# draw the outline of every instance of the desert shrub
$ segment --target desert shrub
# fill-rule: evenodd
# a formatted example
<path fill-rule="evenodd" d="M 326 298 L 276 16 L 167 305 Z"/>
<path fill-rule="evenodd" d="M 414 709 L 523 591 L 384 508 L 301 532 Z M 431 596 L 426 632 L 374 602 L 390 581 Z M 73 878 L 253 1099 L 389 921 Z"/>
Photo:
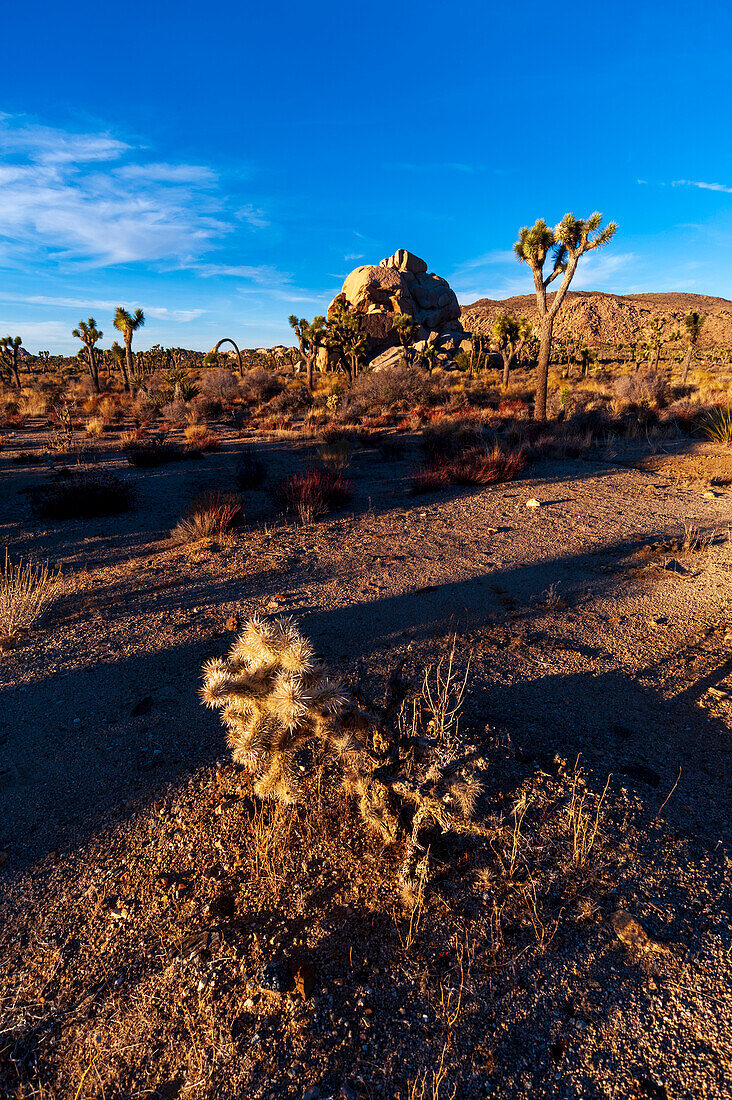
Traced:
<path fill-rule="evenodd" d="M 59 520 L 97 517 L 118 514 L 129 510 L 134 500 L 133 487 L 123 479 L 108 472 L 82 470 L 61 472 L 52 482 L 33 488 L 29 493 L 33 507 L 37 514 L 45 518 Z"/>
<path fill-rule="evenodd" d="M 307 523 L 335 508 L 341 507 L 348 503 L 352 496 L 351 487 L 341 474 L 312 468 L 299 473 L 293 474 L 281 479 L 275 490 L 275 497 L 286 512 L 295 512 L 302 523 Z"/>
<path fill-rule="evenodd" d="M 172 540 L 178 544 L 194 542 L 209 538 L 220 538 L 226 535 L 240 519 L 242 514 L 241 502 L 233 494 L 214 491 L 206 493 L 199 497 L 190 505 L 184 518 L 176 526 L 171 533 Z"/>
<path fill-rule="evenodd" d="M 89 418 L 86 425 L 86 431 L 88 435 L 97 438 L 101 436 L 104 432 L 106 424 L 103 416 L 94 416 Z"/>
<path fill-rule="evenodd" d="M 719 407 L 710 411 L 703 419 L 700 424 L 701 431 L 710 440 L 726 445 L 732 444 L 732 407 Z"/>
<path fill-rule="evenodd" d="M 188 409 L 185 401 L 180 398 L 175 399 L 161 406 L 159 411 L 162 417 L 171 424 L 182 424 L 186 422 Z"/>
<path fill-rule="evenodd" d="M 14 637 L 21 631 L 29 629 L 39 618 L 56 593 L 59 583 L 59 573 L 49 569 L 48 563 L 36 564 L 19 560 L 17 564 L 11 562 L 6 548 L 3 568 L 0 572 L 0 634 L 9 637 Z"/>
<path fill-rule="evenodd" d="M 663 372 L 649 367 L 634 374 L 616 380 L 613 389 L 616 398 L 619 402 L 637 407 L 658 407 L 664 403 L 667 390 L 667 379 Z"/>
<path fill-rule="evenodd" d="M 157 434 L 149 436 L 143 432 L 126 433 L 123 442 L 122 449 L 129 464 L 139 468 L 149 468 L 176 461 L 180 461 L 192 455 L 191 451 L 174 443 L 166 441 L 163 434 Z"/>
<path fill-rule="evenodd" d="M 490 446 L 482 444 L 464 450 L 456 456 L 437 454 L 415 471 L 411 481 L 411 493 L 418 494 L 446 488 L 450 485 L 487 485 L 513 480 L 523 469 L 526 463 L 525 453 L 521 450 L 504 450 L 499 445 Z"/>
<path fill-rule="evenodd" d="M 291 389 L 285 389 L 270 400 L 262 411 L 271 415 L 280 416 L 293 416 L 309 408 L 312 404 L 312 397 L 306 387 L 298 386 Z"/>
<path fill-rule="evenodd" d="M 363 412 L 379 413 L 389 411 L 393 409 L 406 411 L 428 401 L 429 396 L 433 388 L 427 376 L 420 369 L 404 365 L 387 370 L 359 375 L 349 392 L 349 399 L 360 404 Z"/>
<path fill-rule="evenodd" d="M 246 372 L 240 382 L 240 386 L 243 398 L 250 404 L 262 404 L 283 391 L 284 386 L 278 375 L 274 373 L 261 368 L 256 369 Z"/>
<path fill-rule="evenodd" d="M 687 435 L 692 435 L 698 432 L 700 423 L 703 417 L 703 410 L 701 406 L 686 399 L 676 401 L 665 409 L 661 417 L 661 423 L 675 424 L 680 431 Z"/>
<path fill-rule="evenodd" d="M 236 478 L 239 488 L 243 490 L 259 488 L 264 482 L 266 478 L 266 463 L 250 448 L 243 450 L 237 467 Z"/>
<path fill-rule="evenodd" d="M 49 400 L 47 395 L 36 390 L 24 389 L 21 394 L 20 403 L 20 407 L 23 413 L 30 416 L 45 416 L 49 405 Z"/>
<path fill-rule="evenodd" d="M 202 372 L 201 381 L 201 396 L 225 404 L 229 404 L 238 398 L 240 394 L 239 382 L 234 372 L 222 367 L 213 367 Z"/>
<path fill-rule="evenodd" d="M 219 450 L 221 445 L 219 437 L 214 433 L 208 430 L 206 424 L 189 425 L 185 430 L 184 435 L 188 446 L 202 453 L 207 452 L 211 452 Z"/>
<path fill-rule="evenodd" d="M 529 409 L 528 403 L 517 398 L 505 399 L 500 401 L 497 409 L 498 415 L 505 418 L 524 419 L 528 417 Z"/>
<path fill-rule="evenodd" d="M 478 423 L 462 419 L 441 419 L 424 428 L 422 433 L 421 446 L 424 453 L 429 460 L 441 457 L 452 457 L 469 447 L 474 447 L 483 441 L 484 437 L 482 429 Z"/>
<path fill-rule="evenodd" d="M 465 451 L 451 462 L 449 468 L 449 477 L 452 482 L 459 485 L 486 485 L 513 480 L 525 468 L 526 460 L 523 451 L 504 451 L 496 444 L 492 447 L 476 447 Z"/>

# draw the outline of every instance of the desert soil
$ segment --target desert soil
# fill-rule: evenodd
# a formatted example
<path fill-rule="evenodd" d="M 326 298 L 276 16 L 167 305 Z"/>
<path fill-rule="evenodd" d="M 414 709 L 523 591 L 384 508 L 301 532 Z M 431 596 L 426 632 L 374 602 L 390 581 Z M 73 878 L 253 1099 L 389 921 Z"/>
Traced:
<path fill-rule="evenodd" d="M 315 454 L 314 445 L 286 439 L 244 440 L 224 430 L 222 451 L 197 461 L 133 471 L 107 443 L 94 460 L 136 484 L 137 506 L 124 516 L 54 524 L 33 517 L 24 490 L 49 476 L 49 465 L 11 465 L 11 456 L 42 441 L 33 428 L 5 441 L 0 532 L 13 551 L 59 563 L 64 587 L 46 620 L 0 657 L 2 968 L 1 1093 L 12 1097 L 520 1097 L 732 1097 L 732 1025 L 729 747 L 732 695 L 732 459 L 711 444 L 618 442 L 577 459 L 535 463 L 517 481 L 488 488 L 409 496 L 409 475 L 419 458 L 416 438 L 398 460 L 386 462 L 373 446 L 355 450 L 347 474 L 355 493 L 350 508 L 304 528 L 281 517 L 267 489 Z M 398 857 L 367 832 L 341 794 L 329 783 L 296 808 L 260 807 L 248 796 L 244 775 L 228 762 L 221 725 L 197 700 L 201 664 L 230 646 L 235 628 L 253 613 L 293 615 L 335 673 L 363 698 L 379 702 L 395 669 L 415 684 L 452 646 L 469 670 L 463 728 L 490 763 L 481 815 L 504 826 L 524 806 L 523 880 L 469 846 L 436 854 L 444 867 L 415 919 L 404 913 L 393 884 Z M 246 521 L 223 543 L 173 546 L 168 536 L 190 499 L 205 488 L 234 489 L 238 454 L 246 443 L 267 459 L 268 484 L 243 494 Z M 585 865 L 572 865 L 565 813 L 578 784 L 599 822 L 597 841 Z M 314 988 L 279 992 L 264 988 L 261 968 L 278 961 L 312 975 Z M 702 548 L 684 548 L 684 529 L 697 528 Z"/>

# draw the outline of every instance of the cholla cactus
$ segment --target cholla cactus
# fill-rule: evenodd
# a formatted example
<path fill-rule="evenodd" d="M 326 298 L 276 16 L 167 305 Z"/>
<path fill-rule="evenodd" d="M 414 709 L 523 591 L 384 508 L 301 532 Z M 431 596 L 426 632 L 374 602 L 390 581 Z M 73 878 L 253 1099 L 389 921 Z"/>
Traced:
<path fill-rule="evenodd" d="M 446 833 L 485 836 L 485 828 L 472 820 L 483 783 L 476 774 L 481 758 L 458 734 L 459 716 L 465 685 L 455 678 L 452 653 L 446 667 L 438 664 L 434 686 L 427 672 L 422 691 L 412 708 L 409 722 L 403 704 L 396 733 L 382 738 L 381 748 L 370 749 L 354 735 L 376 725 L 391 726 L 396 708 L 390 700 L 377 723 L 347 699 L 340 685 L 329 678 L 314 656 L 310 642 L 301 635 L 291 618 L 280 618 L 268 623 L 253 617 L 225 659 L 213 659 L 205 665 L 201 697 L 203 704 L 220 710 L 234 760 L 255 776 L 254 794 L 290 803 L 298 797 L 299 778 L 295 755 L 308 742 L 317 741 L 336 752 L 341 762 L 344 791 L 357 799 L 360 817 L 389 844 L 405 844 L 400 879 L 404 901 L 411 902 L 418 878 L 424 883 L 429 856 L 425 833 L 431 827 Z"/>
<path fill-rule="evenodd" d="M 321 665 L 316 662 L 310 642 L 301 635 L 290 618 L 281 618 L 268 623 L 255 617 L 249 621 L 226 659 L 213 659 L 205 665 L 201 699 L 206 706 L 220 709 L 233 759 L 257 777 L 254 788 L 258 796 L 292 803 L 297 797 L 298 781 L 295 756 L 308 741 L 319 740 L 342 754 L 354 747 L 350 735 L 340 729 L 340 717 L 346 705 L 346 698 L 339 684 L 329 679 Z"/>

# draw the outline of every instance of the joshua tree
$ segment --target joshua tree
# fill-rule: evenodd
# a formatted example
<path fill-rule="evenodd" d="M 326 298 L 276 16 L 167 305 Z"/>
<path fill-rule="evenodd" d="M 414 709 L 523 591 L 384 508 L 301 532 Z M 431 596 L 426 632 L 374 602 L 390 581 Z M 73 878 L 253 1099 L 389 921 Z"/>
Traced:
<path fill-rule="evenodd" d="M 123 336 L 125 351 L 125 363 L 123 368 L 124 390 L 130 392 L 130 378 L 133 373 L 133 366 L 131 346 L 133 334 L 144 325 L 145 321 L 143 310 L 138 308 L 132 316 L 124 307 L 118 306 L 113 321 L 114 326 Z"/>
<path fill-rule="evenodd" d="M 609 242 L 617 231 L 617 224 L 612 222 L 601 230 L 602 214 L 595 212 L 586 220 L 577 219 L 569 212 L 553 230 L 540 218 L 531 228 L 523 227 L 513 248 L 519 260 L 528 264 L 533 273 L 540 324 L 540 344 L 537 368 L 537 389 L 533 416 L 538 420 L 546 420 L 547 384 L 554 321 L 565 298 L 580 259 L 584 254 Z M 561 282 L 550 305 L 547 299 L 547 291 L 552 282 L 561 277 Z M 544 277 L 544 265 L 551 251 L 554 263 L 549 274 Z"/>
<path fill-rule="evenodd" d="M 517 319 L 511 314 L 499 313 L 493 323 L 492 330 L 495 346 L 500 353 L 504 364 L 502 383 L 504 388 L 508 388 L 511 364 L 530 332 L 530 325 L 525 317 Z"/>
<path fill-rule="evenodd" d="M 684 318 L 684 324 L 686 329 L 687 349 L 683 364 L 681 380 L 681 385 L 685 385 L 697 342 L 702 328 L 707 316 L 695 311 L 690 311 Z"/>
<path fill-rule="evenodd" d="M 325 318 L 321 315 L 315 317 L 311 323 L 304 318 L 298 319 L 294 314 L 289 316 L 289 323 L 297 336 L 300 352 L 306 366 L 308 391 L 313 392 L 313 378 L 315 361 L 317 356 L 318 348 L 325 346 L 326 338 L 326 325 Z"/>
<path fill-rule="evenodd" d="M 0 338 L 0 365 L 7 373 L 9 381 L 20 387 L 19 365 L 22 340 L 21 336 L 11 337 L 10 335 Z"/>
<path fill-rule="evenodd" d="M 91 316 L 87 322 L 80 321 L 78 327 L 72 331 L 72 335 L 81 341 L 84 346 L 80 351 L 80 357 L 85 358 L 93 386 L 96 393 L 100 393 L 98 354 L 96 345 L 103 336 L 103 332 L 97 329 L 95 319 Z"/>
<path fill-rule="evenodd" d="M 664 342 L 663 334 L 664 324 L 662 317 L 654 317 L 649 321 L 647 329 L 647 343 L 649 351 L 653 353 L 653 357 L 652 369 L 657 369 Z"/>
<path fill-rule="evenodd" d="M 362 327 L 362 315 L 350 309 L 345 295 L 341 294 L 332 303 L 326 325 L 326 345 L 335 351 L 350 382 L 356 377 L 367 347 L 367 336 Z"/>
<path fill-rule="evenodd" d="M 406 362 L 412 362 L 412 357 L 410 346 L 414 341 L 419 326 L 416 320 L 410 314 L 398 313 L 394 315 L 394 327 L 401 346 L 403 350 L 402 357 Z"/>
<path fill-rule="evenodd" d="M 221 338 L 206 356 L 203 362 L 207 365 L 211 365 L 216 362 L 215 357 L 217 355 L 222 344 L 228 343 L 232 345 L 236 354 L 240 376 L 243 377 L 244 369 L 241 353 L 236 343 L 231 338 Z"/>

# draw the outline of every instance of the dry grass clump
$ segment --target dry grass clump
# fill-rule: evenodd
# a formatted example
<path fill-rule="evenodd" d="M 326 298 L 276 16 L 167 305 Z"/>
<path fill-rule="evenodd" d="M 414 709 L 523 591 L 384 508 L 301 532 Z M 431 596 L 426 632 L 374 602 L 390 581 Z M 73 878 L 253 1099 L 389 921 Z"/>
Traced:
<path fill-rule="evenodd" d="M 51 570 L 47 562 L 36 564 L 19 559 L 18 563 L 11 562 L 6 548 L 3 568 L 0 572 L 0 634 L 13 638 L 20 632 L 29 629 L 40 617 L 58 590 L 60 573 Z"/>
<path fill-rule="evenodd" d="M 184 431 L 185 440 L 189 447 L 201 452 L 209 452 L 218 451 L 221 445 L 219 437 L 213 432 L 209 431 L 208 427 L 203 423 L 199 424 L 190 424 Z"/>
<path fill-rule="evenodd" d="M 318 458 L 326 469 L 336 473 L 347 468 L 350 463 L 352 451 L 351 439 L 347 436 L 343 436 L 330 443 L 326 443 L 318 449 Z"/>
<path fill-rule="evenodd" d="M 446 488 L 450 485 L 473 485 L 484 486 L 514 480 L 527 464 L 524 450 L 505 450 L 498 444 L 468 448 L 455 457 L 438 455 L 420 467 L 412 476 L 411 493 L 418 494 Z"/>
<path fill-rule="evenodd" d="M 86 431 L 89 436 L 99 438 L 105 432 L 106 424 L 104 417 L 100 416 L 94 416 L 89 418 L 86 424 Z"/>
<path fill-rule="evenodd" d="M 30 494 L 32 505 L 37 514 L 45 518 L 57 520 L 91 518 L 117 514 L 128 511 L 134 502 L 134 487 L 121 478 L 110 473 L 101 471 L 80 470 L 62 472 L 50 483 L 33 488 Z"/>
<path fill-rule="evenodd" d="M 276 498 L 286 512 L 295 512 L 302 523 L 308 523 L 336 508 L 345 506 L 352 498 L 351 486 L 341 474 L 315 469 L 308 469 L 303 472 L 290 475 L 280 481 L 275 491 Z"/>
<path fill-rule="evenodd" d="M 192 502 L 184 519 L 179 522 L 170 534 L 175 543 L 182 544 L 217 538 L 223 538 L 242 517 L 242 504 L 233 494 L 213 491 L 204 494 Z"/>

